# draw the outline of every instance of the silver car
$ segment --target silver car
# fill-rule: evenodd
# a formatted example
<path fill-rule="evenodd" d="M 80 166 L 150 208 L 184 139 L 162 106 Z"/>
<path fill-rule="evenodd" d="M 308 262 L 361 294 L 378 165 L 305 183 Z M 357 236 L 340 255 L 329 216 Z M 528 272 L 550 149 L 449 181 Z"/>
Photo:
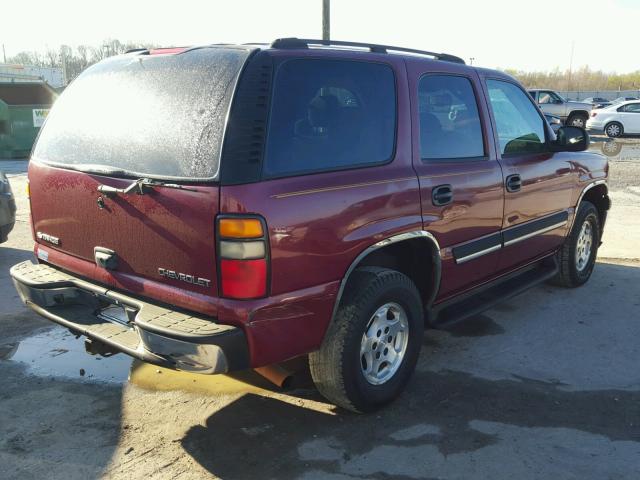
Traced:
<path fill-rule="evenodd" d="M 4 173 L 0 171 L 0 243 L 5 242 L 15 223 L 16 205 L 12 190 L 8 179 Z"/>
<path fill-rule="evenodd" d="M 541 89 L 530 89 L 528 92 L 536 102 L 544 113 L 559 117 L 565 124 L 584 128 L 593 108 L 592 104 L 583 102 L 568 101 L 554 91 Z"/>

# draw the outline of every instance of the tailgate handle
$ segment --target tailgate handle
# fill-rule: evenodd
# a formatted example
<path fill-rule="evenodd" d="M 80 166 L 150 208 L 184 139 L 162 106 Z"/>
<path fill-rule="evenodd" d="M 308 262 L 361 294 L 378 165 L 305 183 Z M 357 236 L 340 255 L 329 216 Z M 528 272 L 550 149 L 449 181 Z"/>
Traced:
<path fill-rule="evenodd" d="M 117 268 L 118 260 L 116 252 L 112 250 L 102 247 L 94 247 L 94 253 L 95 261 L 98 266 L 106 269 L 113 270 Z"/>

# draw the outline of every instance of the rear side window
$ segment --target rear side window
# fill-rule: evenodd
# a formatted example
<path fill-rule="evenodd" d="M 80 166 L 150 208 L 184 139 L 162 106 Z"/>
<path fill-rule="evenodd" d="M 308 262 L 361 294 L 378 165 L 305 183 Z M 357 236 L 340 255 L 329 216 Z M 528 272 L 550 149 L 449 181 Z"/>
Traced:
<path fill-rule="evenodd" d="M 475 96 L 470 80 L 464 77 L 447 75 L 426 75 L 419 82 L 420 151 L 422 160 L 445 159 L 476 159 L 485 156 L 482 129 Z"/>
<path fill-rule="evenodd" d="M 487 85 L 489 92 L 490 102 L 494 116 L 502 154 L 517 154 L 538 153 L 545 150 L 545 129 L 543 120 L 531 100 L 522 90 L 512 83 L 495 80 L 488 80 Z"/>
<path fill-rule="evenodd" d="M 341 60 L 297 59 L 284 62 L 276 72 L 263 173 L 264 177 L 274 177 L 340 169 L 384 163 L 391 159 L 394 151 L 396 124 L 396 99 L 394 74 L 390 67 L 382 64 Z"/>
<path fill-rule="evenodd" d="M 630 104 L 625 105 L 622 107 L 618 108 L 618 112 L 640 113 L 640 103 L 632 103 Z"/>

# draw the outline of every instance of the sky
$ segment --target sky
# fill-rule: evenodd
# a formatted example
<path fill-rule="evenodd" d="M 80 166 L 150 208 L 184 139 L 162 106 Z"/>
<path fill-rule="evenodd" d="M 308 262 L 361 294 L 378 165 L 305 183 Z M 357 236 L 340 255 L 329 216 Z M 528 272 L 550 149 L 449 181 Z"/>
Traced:
<path fill-rule="evenodd" d="M 331 39 L 388 44 L 454 54 L 481 66 L 492 68 L 512 68 L 526 71 L 568 69 L 573 55 L 573 69 L 588 65 L 591 69 L 622 73 L 640 70 L 640 56 L 638 52 L 638 27 L 640 23 L 640 0 L 445 0 L 331 0 Z M 114 38 L 123 41 L 147 42 L 168 46 L 239 42 L 267 42 L 279 37 L 294 36 L 312 38 L 321 38 L 321 0 L 178 0 L 137 0 L 79 1 L 3 0 L 0 6 L 0 43 L 4 44 L 8 57 L 26 49 L 42 51 L 64 44 L 75 46 L 80 44 L 101 45 L 105 39 Z"/>

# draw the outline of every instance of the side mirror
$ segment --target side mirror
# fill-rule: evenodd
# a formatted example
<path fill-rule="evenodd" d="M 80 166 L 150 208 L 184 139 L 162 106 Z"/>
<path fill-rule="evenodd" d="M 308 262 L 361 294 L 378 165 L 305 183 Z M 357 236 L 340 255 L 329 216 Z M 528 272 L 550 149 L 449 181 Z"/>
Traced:
<path fill-rule="evenodd" d="M 578 152 L 588 149 L 590 141 L 589 136 L 584 128 L 572 126 L 562 126 L 556 133 L 556 140 L 553 144 L 554 150 L 560 152 Z"/>

